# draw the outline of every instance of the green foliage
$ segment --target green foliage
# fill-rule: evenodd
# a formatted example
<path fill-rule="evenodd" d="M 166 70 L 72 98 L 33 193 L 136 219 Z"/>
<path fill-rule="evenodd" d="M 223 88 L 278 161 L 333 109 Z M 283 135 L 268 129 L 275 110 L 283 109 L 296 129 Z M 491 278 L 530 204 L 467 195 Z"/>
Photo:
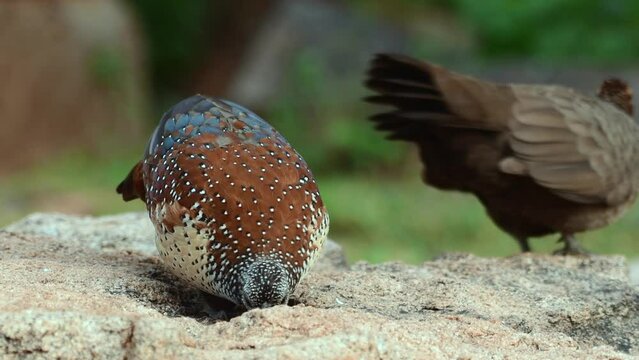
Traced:
<path fill-rule="evenodd" d="M 366 93 L 361 83 L 361 74 L 355 74 L 344 79 L 328 79 L 326 66 L 320 61 L 321 57 L 314 54 L 313 49 L 302 53 L 296 58 L 287 75 L 287 82 L 282 88 L 278 98 L 267 111 L 267 118 L 293 145 L 303 156 L 316 173 L 341 171 L 368 171 L 374 168 L 397 165 L 404 157 L 406 147 L 383 139 L 383 135 L 373 129 L 373 125 L 366 120 L 371 109 L 361 100 Z"/>
<path fill-rule="evenodd" d="M 124 202 L 115 191 L 115 187 L 128 173 L 140 156 L 138 151 L 134 154 L 124 154 L 121 150 L 113 149 L 108 156 L 98 157 L 86 153 L 72 152 L 51 158 L 31 168 L 10 176 L 6 176 L 0 179 L 0 201 L 3 205 L 0 209 L 0 227 L 17 220 L 35 211 L 59 211 L 80 214 L 88 212 L 95 215 L 144 210 L 144 204 L 140 202 Z"/>
<path fill-rule="evenodd" d="M 114 89 L 121 88 L 124 84 L 126 73 L 128 71 L 126 62 L 119 50 L 111 47 L 99 47 L 91 53 L 88 60 L 90 73 L 98 85 Z"/>
<path fill-rule="evenodd" d="M 629 61 L 639 56 L 639 6 L 639 2 L 630 0 L 454 0 L 456 10 L 476 33 L 480 42 L 479 48 L 482 54 L 493 57 L 516 56 L 532 57 L 537 59 L 562 60 L 573 62 L 620 62 Z"/>
<path fill-rule="evenodd" d="M 543 61 L 563 61 L 571 63 L 627 63 L 639 57 L 639 6 L 639 2 L 632 0 L 454 0 L 382 0 L 378 1 L 356 0 L 348 0 L 349 4 L 357 9 L 399 21 L 408 19 L 414 21 L 426 21 L 433 16 L 433 9 L 445 10 L 461 18 L 478 42 L 477 48 L 482 56 L 500 58 L 509 57 L 530 58 Z M 419 46 L 437 47 L 437 44 L 429 44 Z"/>
<path fill-rule="evenodd" d="M 377 177 L 347 176 L 318 177 L 321 193 L 331 216 L 330 237 L 344 246 L 350 259 L 364 259 L 375 262 L 393 260 L 398 260 L 416 263 L 427 260 L 444 252 L 468 252 L 481 256 L 505 256 L 520 252 L 517 243 L 493 224 L 476 198 L 470 195 L 452 192 L 443 192 L 423 185 L 416 172 L 404 177 L 389 179 Z M 604 229 L 577 235 L 585 249 L 600 254 L 621 253 L 629 257 L 639 256 L 639 245 L 634 236 L 639 230 L 639 208 L 635 207 L 624 218 Z M 562 247 L 557 243 L 558 234 L 541 238 L 531 239 L 530 243 L 535 252 L 549 253 Z"/>
<path fill-rule="evenodd" d="M 211 13 L 210 7 L 215 5 L 209 0 L 192 0 L 186 1 L 164 0 L 129 0 L 137 14 L 147 38 L 149 46 L 149 60 L 152 70 L 152 77 L 157 85 L 168 88 L 178 86 L 182 81 L 184 75 L 189 73 L 199 57 L 205 49 L 202 45 L 207 29 L 206 24 Z"/>
<path fill-rule="evenodd" d="M 416 165 L 409 175 L 390 178 L 336 173 L 317 176 L 320 190 L 331 217 L 330 237 L 344 246 L 350 260 L 423 262 L 444 252 L 464 251 L 483 256 L 504 256 L 517 253 L 518 247 L 515 241 L 494 226 L 477 200 L 473 196 L 450 192 L 442 192 L 425 186 L 420 182 Z M 107 157 L 97 158 L 75 152 L 50 160 L 30 170 L 0 179 L 0 227 L 33 212 L 53 209 L 74 213 L 106 214 L 146 210 L 142 201 L 123 202 L 115 190 L 116 185 L 122 180 L 139 157 L 138 152 L 130 154 L 116 151 Z M 639 255 L 639 244 L 634 236 L 639 230 L 639 207 L 635 207 L 620 221 L 604 229 L 579 236 L 586 248 L 596 253 L 622 253 L 630 257 Z M 562 246 L 555 243 L 556 235 L 540 239 L 530 241 L 535 251 L 547 253 Z"/>
<path fill-rule="evenodd" d="M 331 216 L 331 238 L 344 245 L 351 260 L 385 261 L 389 260 L 424 261 L 443 252 L 462 251 L 487 256 L 500 256 L 519 252 L 516 243 L 493 225 L 476 199 L 468 195 L 438 191 L 423 185 L 419 179 L 419 163 L 407 154 L 408 145 L 385 140 L 365 118 L 376 110 L 360 100 L 365 94 L 361 72 L 336 78 L 315 48 L 308 48 L 294 60 L 276 97 L 265 111 L 265 116 L 301 153 L 313 169 Z M 639 0 L 347 0 L 347 4 L 365 12 L 387 17 L 408 28 L 411 22 L 439 16 L 432 8 L 459 15 L 479 42 L 477 49 L 485 57 L 512 57 L 559 60 L 573 64 L 580 61 L 613 62 L 631 61 L 639 55 Z M 141 155 L 109 152 L 109 158 L 94 158 L 80 154 L 72 154 L 16 175 L 0 179 L 0 224 L 5 224 L 36 210 L 42 210 L 42 204 L 56 205 L 74 213 L 73 202 L 59 199 L 70 193 L 88 206 L 77 211 L 101 214 L 145 209 L 141 201 L 124 203 L 113 190 Z M 207 0 L 176 1 L 170 0 L 128 0 L 137 13 L 148 40 L 148 59 L 156 89 L 169 92 L 182 85 L 185 76 L 190 76 L 203 52 L 208 50 L 204 44 L 211 24 L 220 19 L 211 17 L 220 4 Z M 581 236 L 585 247 L 596 253 L 623 253 L 629 256 L 639 256 L 639 245 L 634 236 L 639 230 L 639 208 L 635 207 L 625 218 L 605 229 Z M 89 60 L 89 70 L 100 85 L 119 87 L 127 70 L 119 54 L 111 49 L 98 49 Z M 449 46 L 416 36 L 411 54 L 432 54 Z M 547 252 L 560 246 L 550 237 L 530 242 L 535 250 Z M 155 96 L 156 121 L 161 113 L 179 98 Z"/>

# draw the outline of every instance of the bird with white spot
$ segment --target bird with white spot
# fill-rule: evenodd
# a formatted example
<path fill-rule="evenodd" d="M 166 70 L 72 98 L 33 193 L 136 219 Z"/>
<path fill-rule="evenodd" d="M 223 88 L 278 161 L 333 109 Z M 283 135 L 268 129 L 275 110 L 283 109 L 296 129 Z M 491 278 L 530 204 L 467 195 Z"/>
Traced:
<path fill-rule="evenodd" d="M 157 234 L 156 244 L 162 260 L 175 275 L 206 292 L 225 298 L 248 309 L 284 304 L 313 263 L 327 236 L 329 225 L 329 218 L 313 176 L 305 161 L 271 125 L 250 111 L 229 101 L 196 95 L 179 102 L 165 113 L 150 139 L 143 159 L 137 163 L 117 189 L 126 202 L 138 198 L 144 201 Z M 251 234 L 260 234 L 260 241 L 256 242 Z M 295 239 L 283 243 L 280 239 Z"/>

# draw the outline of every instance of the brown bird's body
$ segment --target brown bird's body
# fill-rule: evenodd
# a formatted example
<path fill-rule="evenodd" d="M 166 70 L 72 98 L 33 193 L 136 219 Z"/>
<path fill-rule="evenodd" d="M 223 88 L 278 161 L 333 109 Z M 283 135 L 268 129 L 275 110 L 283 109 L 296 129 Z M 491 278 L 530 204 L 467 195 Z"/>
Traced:
<path fill-rule="evenodd" d="M 602 227 L 618 219 L 634 202 L 639 184 L 639 127 L 632 118 L 631 91 L 623 81 L 613 79 L 604 82 L 597 97 L 586 96 L 567 87 L 538 85 L 496 84 L 453 73 L 438 66 L 397 55 L 379 55 L 372 63 L 367 86 L 380 94 L 367 98 L 370 102 L 395 106 L 395 111 L 378 114 L 371 118 L 381 130 L 390 132 L 389 138 L 415 142 L 419 147 L 424 167 L 424 181 L 439 189 L 469 192 L 476 195 L 496 224 L 517 239 L 523 251 L 529 251 L 528 238 L 560 232 L 566 245 L 564 253 L 579 252 L 573 234 Z"/>
<path fill-rule="evenodd" d="M 245 108 L 226 100 L 208 98 L 196 95 L 179 102 L 165 114 L 151 137 L 144 159 L 137 164 L 117 189 L 126 201 L 139 198 L 146 202 L 150 218 L 157 231 L 156 245 L 163 260 L 170 270 L 183 280 L 212 294 L 226 298 L 247 308 L 272 306 L 285 302 L 314 261 L 327 236 L 329 219 L 313 176 L 304 160 L 278 132 L 265 121 Z"/>

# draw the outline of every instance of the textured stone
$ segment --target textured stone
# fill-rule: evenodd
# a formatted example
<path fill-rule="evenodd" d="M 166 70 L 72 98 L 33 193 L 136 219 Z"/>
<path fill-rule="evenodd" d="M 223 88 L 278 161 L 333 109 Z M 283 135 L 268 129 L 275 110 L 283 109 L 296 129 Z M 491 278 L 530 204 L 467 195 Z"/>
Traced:
<path fill-rule="evenodd" d="M 35 214 L 0 233 L 0 341 L 1 358 L 121 358 L 136 359 L 191 358 L 232 359 L 457 358 L 578 358 L 621 359 L 639 355 L 639 289 L 628 282 L 628 270 L 623 257 L 557 257 L 533 254 L 493 259 L 453 253 L 418 266 L 393 263 L 374 265 L 358 263 L 348 268 L 338 245 L 330 242 L 311 273 L 302 281 L 295 294 L 296 306 L 281 306 L 239 314 L 232 306 L 188 287 L 167 272 L 153 252 L 153 231 L 144 215 L 132 214 L 96 218 Z"/>
<path fill-rule="evenodd" d="M 632 283 L 639 286 L 639 259 L 634 258 L 629 264 L 629 275 L 631 283 Z"/>

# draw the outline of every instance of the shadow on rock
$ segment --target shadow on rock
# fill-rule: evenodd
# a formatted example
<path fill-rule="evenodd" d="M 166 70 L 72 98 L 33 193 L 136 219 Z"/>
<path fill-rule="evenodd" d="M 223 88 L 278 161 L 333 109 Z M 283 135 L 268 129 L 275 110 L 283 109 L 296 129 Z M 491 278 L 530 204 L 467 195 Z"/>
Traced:
<path fill-rule="evenodd" d="M 204 323 L 213 323 L 219 321 L 227 321 L 243 313 L 244 309 L 225 299 L 211 295 L 188 285 L 164 269 L 162 264 L 159 260 L 152 258 L 138 259 L 136 266 L 139 273 L 138 281 L 128 282 L 126 284 L 120 283 L 106 289 L 109 294 L 126 296 L 144 305 L 152 308 L 169 317 L 190 317 Z"/>

